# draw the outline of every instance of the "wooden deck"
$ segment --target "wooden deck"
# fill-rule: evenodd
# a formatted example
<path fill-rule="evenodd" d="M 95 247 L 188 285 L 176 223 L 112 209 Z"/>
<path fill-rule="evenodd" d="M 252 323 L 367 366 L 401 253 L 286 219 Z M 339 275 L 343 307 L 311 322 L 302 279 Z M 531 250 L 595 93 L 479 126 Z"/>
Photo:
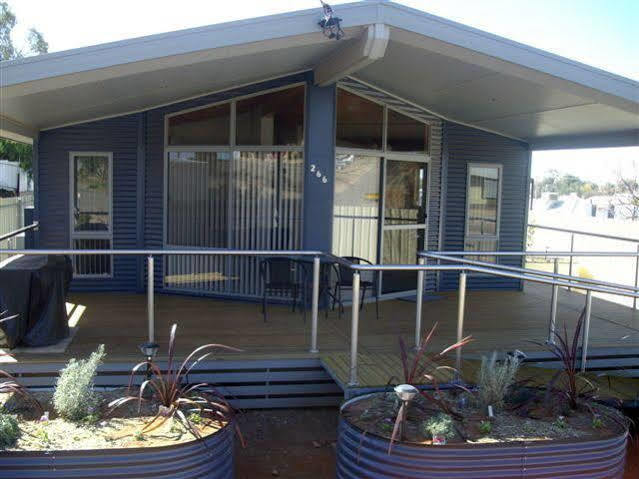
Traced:
<path fill-rule="evenodd" d="M 244 349 L 233 357 L 260 358 L 310 357 L 310 313 L 304 323 L 300 314 L 283 305 L 269 305 L 269 322 L 263 323 L 259 304 L 197 297 L 157 294 L 156 299 L 156 338 L 163 350 L 167 342 L 170 325 L 178 323 L 178 354 L 184 354 L 206 342 L 222 343 Z M 78 331 L 64 353 L 38 354 L 23 352 L 14 355 L 17 361 L 58 361 L 87 354 L 102 343 L 106 344 L 109 361 L 133 360 L 141 357 L 137 347 L 147 339 L 146 299 L 144 295 L 116 293 L 73 293 L 68 300 L 73 304 L 72 321 L 77 323 Z M 547 337 L 549 298 L 548 288 L 532 287 L 522 291 L 472 291 L 467 293 L 465 333 L 473 336 L 474 341 L 464 349 L 473 352 L 520 349 L 526 351 L 537 349 L 529 340 L 543 340 Z M 365 354 L 397 354 L 400 334 L 410 345 L 413 341 L 415 320 L 415 302 L 393 300 L 380 303 L 380 320 L 375 319 L 374 304 L 366 304 L 360 316 L 359 352 Z M 594 298 L 593 302 L 590 341 L 591 347 L 639 347 L 639 315 L 629 308 Z M 432 346 L 438 349 L 455 341 L 457 300 L 456 293 L 443 293 L 436 298 L 425 301 L 423 309 L 423 330 L 428 331 L 436 321 L 439 327 Z M 335 310 L 326 317 L 320 311 L 318 344 L 321 354 L 348 350 L 350 342 L 350 311 L 348 307 L 341 320 Z M 572 326 L 583 304 L 583 294 L 561 291 L 558 310 L 558 327 Z"/>
<path fill-rule="evenodd" d="M 301 314 L 281 305 L 269 305 L 269 320 L 264 324 L 259 304 L 207 298 L 157 294 L 156 299 L 156 338 L 161 346 L 160 356 L 164 355 L 171 323 L 178 323 L 177 353 L 183 356 L 199 345 L 210 342 L 221 343 L 241 348 L 244 352 L 222 355 L 229 359 L 286 359 L 319 358 L 338 382 L 347 369 L 350 340 L 350 309 L 340 319 L 336 311 L 329 314 L 327 319 L 321 311 L 319 321 L 319 355 L 310 354 L 310 313 L 304 323 Z M 65 352 L 41 354 L 20 351 L 13 356 L 18 363 L 63 362 L 72 357 L 86 356 L 100 344 L 105 343 L 109 362 L 132 362 L 140 359 L 139 345 L 145 341 L 147 332 L 146 299 L 145 295 L 114 293 L 75 293 L 70 296 L 72 321 L 77 323 L 78 330 Z M 523 291 L 472 291 L 467 294 L 465 332 L 476 340 L 464 349 L 465 358 L 477 358 L 480 352 L 520 349 L 527 352 L 537 349 L 529 340 L 544 340 L 547 336 L 550 291 L 547 287 L 532 286 Z M 360 318 L 359 350 L 361 357 L 359 372 L 362 385 L 384 385 L 392 376 L 400 377 L 397 355 L 399 335 L 412 345 L 415 322 L 415 302 L 394 300 L 380 303 L 380 320 L 375 319 L 374 304 L 365 305 Z M 594 298 L 590 342 L 592 348 L 605 347 L 618 349 L 639 348 L 639 316 L 629 308 Z M 424 333 L 437 321 L 438 331 L 433 342 L 433 349 L 441 348 L 455 341 L 457 301 L 456 293 L 443 293 L 424 302 L 423 313 Z M 561 291 L 558 312 L 558 326 L 573 324 L 583 304 L 583 294 Z"/>

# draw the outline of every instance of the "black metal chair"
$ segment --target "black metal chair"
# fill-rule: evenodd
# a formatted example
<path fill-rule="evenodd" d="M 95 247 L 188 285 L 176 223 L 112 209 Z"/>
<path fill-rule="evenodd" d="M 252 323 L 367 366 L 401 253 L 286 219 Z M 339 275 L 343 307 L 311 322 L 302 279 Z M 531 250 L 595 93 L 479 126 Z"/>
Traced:
<path fill-rule="evenodd" d="M 259 270 L 263 288 L 262 311 L 265 323 L 267 320 L 267 297 L 269 293 L 291 294 L 292 298 L 292 309 L 294 312 L 301 292 L 301 299 L 300 303 L 303 314 L 304 322 L 306 318 L 305 297 L 305 278 L 306 272 L 304 267 L 299 264 L 295 259 L 279 257 L 277 258 L 268 258 L 261 261 Z"/>
<path fill-rule="evenodd" d="M 336 264 L 336 271 L 337 279 L 334 288 L 332 309 L 334 309 L 336 302 L 339 303 L 339 311 L 340 319 L 344 309 L 342 299 L 342 290 L 352 290 L 353 286 L 352 281 L 353 270 L 341 264 Z M 372 280 L 368 280 L 360 279 L 360 289 L 361 293 L 360 304 L 360 310 L 362 309 L 366 291 L 370 288 L 373 292 L 375 297 L 376 315 L 376 319 L 379 319 L 379 300 L 377 288 L 377 271 L 372 272 Z M 343 259 L 355 264 L 367 264 L 372 265 L 373 263 L 363 258 L 348 256 L 343 257 Z"/>

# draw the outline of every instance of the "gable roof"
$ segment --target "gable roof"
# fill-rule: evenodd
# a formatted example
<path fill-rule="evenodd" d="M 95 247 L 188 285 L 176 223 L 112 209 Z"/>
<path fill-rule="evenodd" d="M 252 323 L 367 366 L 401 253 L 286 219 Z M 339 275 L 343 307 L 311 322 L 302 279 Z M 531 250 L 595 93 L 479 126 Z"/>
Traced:
<path fill-rule="evenodd" d="M 147 109 L 244 84 L 300 71 L 313 70 L 328 83 L 349 76 L 380 88 L 441 117 L 531 143 L 536 148 L 639 145 L 639 83 L 635 81 L 392 2 L 377 0 L 334 6 L 335 14 L 341 18 L 346 37 L 338 42 L 324 37 L 316 24 L 322 15 L 319 8 L 160 34 L 0 63 L 0 135 L 26 138 L 35 136 L 39 130 Z"/>

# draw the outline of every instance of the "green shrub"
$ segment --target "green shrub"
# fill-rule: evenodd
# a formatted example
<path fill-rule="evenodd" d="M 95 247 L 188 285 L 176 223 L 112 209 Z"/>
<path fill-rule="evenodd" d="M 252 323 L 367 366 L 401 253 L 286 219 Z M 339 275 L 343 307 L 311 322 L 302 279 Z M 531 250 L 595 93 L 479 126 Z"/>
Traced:
<path fill-rule="evenodd" d="M 443 413 L 439 413 L 436 415 L 431 417 L 422 423 L 421 428 L 424 436 L 433 438 L 437 436 L 442 436 L 446 438 L 451 438 L 455 436 L 455 431 L 452 418 L 448 415 Z"/>
<path fill-rule="evenodd" d="M 485 410 L 490 404 L 495 408 L 501 408 L 504 404 L 504 400 L 509 389 L 515 381 L 520 364 L 520 360 L 512 356 L 506 356 L 506 359 L 500 363 L 497 362 L 497 354 L 495 351 L 490 358 L 483 356 L 477 379 L 478 393 L 478 399 L 480 406 Z"/>
<path fill-rule="evenodd" d="M 0 448 L 4 448 L 13 446 L 16 442 L 19 436 L 20 432 L 19 428 L 18 423 L 15 417 L 7 414 L 0 414 Z"/>
<path fill-rule="evenodd" d="M 479 426 L 479 430 L 481 434 L 486 435 L 491 433 L 492 431 L 492 423 L 489 421 L 481 421 Z"/>
<path fill-rule="evenodd" d="M 599 429 L 603 427 L 603 422 L 601 418 L 597 416 L 592 419 L 592 427 L 595 429 Z"/>
<path fill-rule="evenodd" d="M 93 413 L 97 405 L 97 398 L 94 391 L 94 382 L 97 368 L 105 356 L 104 345 L 100 345 L 96 351 L 92 353 L 88 359 L 71 359 L 67 365 L 60 373 L 53 397 L 54 408 L 58 415 L 68 420 L 79 421 L 84 419 Z"/>

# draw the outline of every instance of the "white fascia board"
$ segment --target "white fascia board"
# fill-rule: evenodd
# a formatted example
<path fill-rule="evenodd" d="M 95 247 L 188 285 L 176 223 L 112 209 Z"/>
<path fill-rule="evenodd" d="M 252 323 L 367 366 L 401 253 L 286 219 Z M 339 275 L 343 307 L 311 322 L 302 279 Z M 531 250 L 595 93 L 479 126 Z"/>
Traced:
<path fill-rule="evenodd" d="M 530 144 L 531 149 L 535 151 L 546 150 L 581 149 L 619 147 L 635 147 L 639 146 L 639 129 L 622 132 L 582 135 L 560 136 L 554 136 L 533 140 Z"/>
<path fill-rule="evenodd" d="M 313 9 L 232 22 L 125 40 L 11 61 L 0 62 L 0 84 L 3 88 L 35 81 L 114 67 L 124 67 L 131 64 L 149 62 L 146 69 L 142 65 L 135 73 L 166 67 L 163 61 L 156 64 L 149 61 L 169 58 L 172 66 L 179 65 L 179 60 L 174 57 L 199 52 L 205 54 L 210 51 L 254 44 L 250 50 L 254 52 L 260 50 L 260 42 L 278 41 L 278 48 L 298 46 L 305 41 L 316 43 L 327 40 L 320 32 L 318 22 L 321 18 L 321 9 Z M 364 26 L 375 23 L 378 16 L 377 4 L 359 3 L 339 5 L 339 15 L 343 17 L 342 28 Z M 123 73 L 115 70 L 115 77 Z M 310 34 L 311 38 L 304 38 Z"/>
<path fill-rule="evenodd" d="M 355 72 L 384 57 L 388 43 L 390 34 L 389 26 L 379 24 L 369 25 L 361 36 L 342 47 L 335 50 L 329 55 L 320 61 L 314 71 L 314 81 L 316 85 L 327 86 Z"/>
<path fill-rule="evenodd" d="M 443 47 L 439 53 L 456 57 L 463 56 L 463 60 L 486 66 L 503 70 L 506 62 L 516 68 L 510 68 L 504 72 L 534 81 L 535 73 L 539 74 L 537 80 L 548 84 L 549 76 L 561 80 L 571 82 L 573 87 L 582 86 L 581 94 L 585 94 L 599 102 L 634 112 L 639 113 L 639 82 L 620 76 L 523 44 L 405 6 L 390 2 L 384 5 L 383 21 L 390 26 L 443 42 L 459 49 Z M 559 82 L 554 86 L 566 88 L 566 83 Z M 482 53 L 482 56 L 472 55 L 472 52 Z"/>
<path fill-rule="evenodd" d="M 32 144 L 38 133 L 35 129 L 23 124 L 8 117 L 0 115 L 0 137 L 22 143 Z"/>

